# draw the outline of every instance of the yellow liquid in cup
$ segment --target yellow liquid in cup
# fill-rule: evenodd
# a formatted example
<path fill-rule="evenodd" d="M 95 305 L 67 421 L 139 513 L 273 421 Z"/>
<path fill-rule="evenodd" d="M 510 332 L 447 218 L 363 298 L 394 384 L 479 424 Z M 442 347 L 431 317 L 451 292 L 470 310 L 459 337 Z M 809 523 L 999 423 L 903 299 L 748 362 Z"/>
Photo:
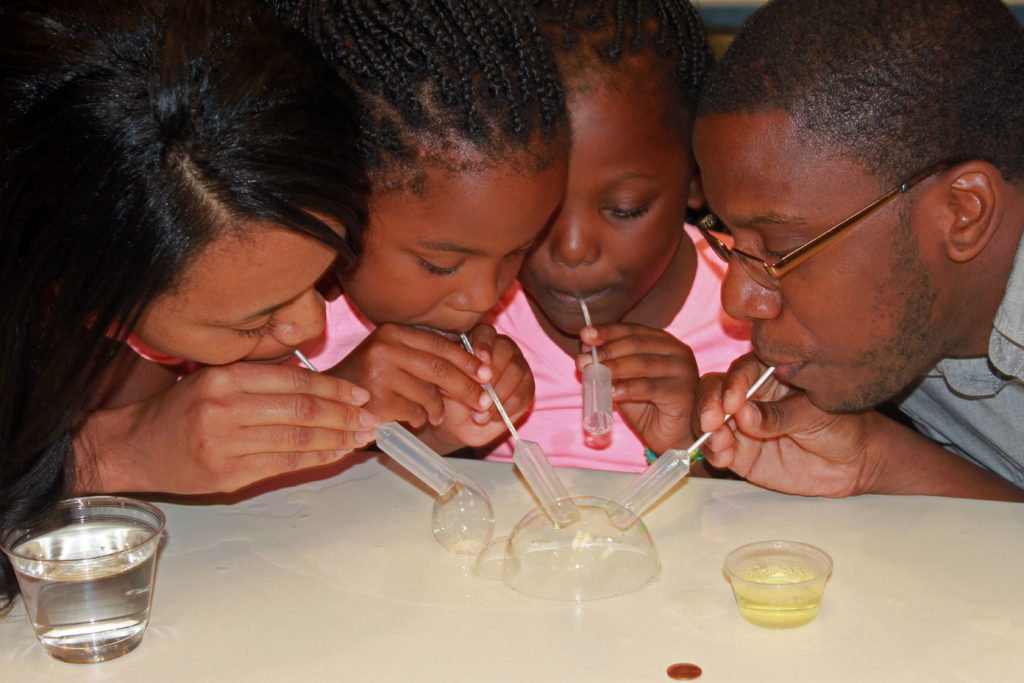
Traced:
<path fill-rule="evenodd" d="M 749 569 L 739 576 L 744 581 L 734 581 L 733 586 L 736 599 L 742 617 L 749 622 L 759 626 L 776 629 L 793 628 L 810 622 L 817 616 L 826 584 L 825 579 L 811 582 L 818 576 L 804 568 L 774 564 Z M 805 585 L 788 587 L 784 586 L 809 582 Z"/>

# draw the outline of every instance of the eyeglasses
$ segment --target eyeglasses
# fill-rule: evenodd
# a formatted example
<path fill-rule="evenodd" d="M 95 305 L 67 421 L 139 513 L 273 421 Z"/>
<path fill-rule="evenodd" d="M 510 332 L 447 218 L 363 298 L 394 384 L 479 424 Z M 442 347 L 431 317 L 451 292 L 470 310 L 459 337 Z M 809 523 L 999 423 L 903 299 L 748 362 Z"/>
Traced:
<path fill-rule="evenodd" d="M 772 264 L 758 257 L 730 246 L 711 231 L 721 222 L 712 212 L 698 221 L 697 227 L 717 255 L 728 263 L 734 254 L 739 257 L 740 262 L 746 272 L 761 286 L 772 289 L 779 287 L 779 281 L 794 268 L 838 241 L 840 237 L 848 235 L 851 229 L 860 223 L 877 210 L 932 175 L 952 166 L 952 162 L 945 161 L 933 165 L 911 177 L 872 203 L 810 241 L 784 255 Z"/>

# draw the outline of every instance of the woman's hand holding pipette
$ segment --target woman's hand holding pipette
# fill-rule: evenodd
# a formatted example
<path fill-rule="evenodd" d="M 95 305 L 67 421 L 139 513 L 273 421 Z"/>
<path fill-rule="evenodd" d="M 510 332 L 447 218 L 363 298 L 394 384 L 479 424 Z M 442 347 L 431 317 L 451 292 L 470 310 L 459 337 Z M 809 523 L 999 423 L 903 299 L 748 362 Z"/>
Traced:
<path fill-rule="evenodd" d="M 368 391 L 340 379 L 317 375 L 299 367 L 251 363 L 205 367 L 146 400 L 92 411 L 75 444 L 80 480 L 74 485 L 78 492 L 150 491 L 186 494 L 230 492 L 269 477 L 330 463 L 371 442 L 378 419 L 363 407 L 370 400 Z"/>
<path fill-rule="evenodd" d="M 597 348 L 600 362 L 608 367 L 612 375 L 614 401 L 620 412 L 650 449 L 657 453 L 673 448 L 684 448 L 692 439 L 691 418 L 695 400 L 694 392 L 698 381 L 697 366 L 690 348 L 667 332 L 636 324 L 619 323 L 585 328 L 580 332 L 583 343 Z M 581 370 L 592 362 L 591 354 L 579 355 L 577 362 Z"/>

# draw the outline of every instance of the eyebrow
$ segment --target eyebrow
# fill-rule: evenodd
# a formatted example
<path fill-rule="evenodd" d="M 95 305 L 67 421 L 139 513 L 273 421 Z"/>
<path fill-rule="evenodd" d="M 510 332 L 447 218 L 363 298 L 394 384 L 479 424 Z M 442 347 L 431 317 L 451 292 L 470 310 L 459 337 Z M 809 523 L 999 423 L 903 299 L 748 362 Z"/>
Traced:
<path fill-rule="evenodd" d="M 445 251 L 484 257 L 486 254 L 481 250 L 468 247 L 454 243 L 448 242 L 440 242 L 424 241 L 420 240 L 417 244 L 422 247 L 430 250 L 439 251 Z"/>
<path fill-rule="evenodd" d="M 444 251 L 481 257 L 486 257 L 487 253 L 485 251 L 450 242 L 434 242 L 426 240 L 421 240 L 417 242 L 420 247 L 435 251 Z M 517 250 L 533 246 L 538 240 L 537 236 L 535 235 L 516 248 Z"/>

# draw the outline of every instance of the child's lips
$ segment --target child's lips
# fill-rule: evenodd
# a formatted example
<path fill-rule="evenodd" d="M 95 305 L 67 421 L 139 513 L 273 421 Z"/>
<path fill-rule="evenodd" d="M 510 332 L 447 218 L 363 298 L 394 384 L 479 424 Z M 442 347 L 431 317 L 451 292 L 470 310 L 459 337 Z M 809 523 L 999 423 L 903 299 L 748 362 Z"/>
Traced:
<path fill-rule="evenodd" d="M 426 325 L 418 324 L 414 324 L 412 327 L 437 334 L 454 342 L 459 342 L 461 333 L 456 331 L 441 329 Z"/>
<path fill-rule="evenodd" d="M 612 291 L 613 287 L 607 287 L 602 289 L 589 292 L 582 292 L 576 293 L 550 288 L 548 290 L 553 298 L 563 303 L 571 305 L 578 308 L 580 299 L 583 299 L 589 305 L 599 300 Z"/>

